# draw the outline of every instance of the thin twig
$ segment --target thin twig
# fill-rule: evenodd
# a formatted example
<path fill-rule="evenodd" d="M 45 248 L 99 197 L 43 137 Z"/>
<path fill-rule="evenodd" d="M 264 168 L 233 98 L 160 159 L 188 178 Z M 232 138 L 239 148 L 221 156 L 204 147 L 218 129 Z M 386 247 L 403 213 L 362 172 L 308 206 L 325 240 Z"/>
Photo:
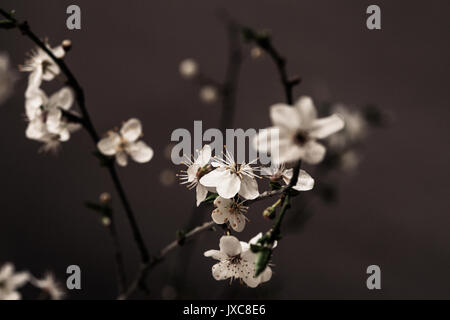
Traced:
<path fill-rule="evenodd" d="M 142 264 L 139 271 L 137 275 L 128 288 L 124 294 L 119 296 L 119 300 L 127 299 L 144 283 L 148 273 L 152 268 L 158 264 L 163 261 L 167 254 L 176 248 L 179 247 L 188 240 L 192 240 L 194 236 L 199 234 L 210 229 L 217 224 L 213 221 L 210 221 L 192 229 L 192 230 L 186 233 L 182 240 L 178 239 L 172 242 L 159 251 L 158 255 L 154 256 L 149 264 Z M 286 190 L 286 187 L 278 190 L 269 191 L 263 192 L 257 199 L 247 201 L 250 203 L 254 203 L 281 194 Z"/>
<path fill-rule="evenodd" d="M 233 21 L 229 20 L 227 22 L 227 27 L 229 42 L 229 51 L 227 71 L 223 88 L 222 113 L 220 123 L 220 129 L 223 134 L 225 134 L 226 129 L 232 125 L 236 107 L 236 98 L 239 76 L 240 71 L 243 59 L 241 44 L 239 35 L 239 28 Z"/>
<path fill-rule="evenodd" d="M 247 40 L 253 42 L 267 53 L 271 57 L 275 64 L 279 73 L 284 91 L 285 91 L 286 101 L 289 105 L 293 105 L 293 87 L 301 82 L 301 78 L 297 77 L 289 80 L 286 67 L 287 62 L 285 58 L 279 54 L 277 50 L 273 45 L 269 36 L 259 34 L 249 27 L 242 26 L 242 31 Z M 299 160 L 294 167 L 292 179 L 289 184 L 282 192 L 282 207 L 280 212 L 276 219 L 272 228 L 269 232 L 270 236 L 269 241 L 272 246 L 280 237 L 282 222 L 287 211 L 290 207 L 290 191 L 297 183 L 300 170 L 303 161 Z"/>
<path fill-rule="evenodd" d="M 173 241 L 159 251 L 158 255 L 154 256 L 149 264 L 145 264 L 141 265 L 140 271 L 135 279 L 129 286 L 125 293 L 117 298 L 120 300 L 128 299 L 141 285 L 145 280 L 148 273 L 151 269 L 162 261 L 163 261 L 167 254 L 169 253 L 186 242 L 191 238 L 203 232 L 211 229 L 215 224 L 214 220 L 203 224 L 193 229 L 184 235 L 182 242 L 178 239 Z"/>
<path fill-rule="evenodd" d="M 117 269 L 118 285 L 118 289 L 120 295 L 126 288 L 127 281 L 126 280 L 126 273 L 124 261 L 122 252 L 115 222 L 114 217 L 110 216 L 110 224 L 108 225 L 108 229 L 110 233 L 114 247 L 116 264 Z"/>
<path fill-rule="evenodd" d="M 241 29 L 246 39 L 255 43 L 259 47 L 265 51 L 272 59 L 276 65 L 284 89 L 287 102 L 291 106 L 293 102 L 293 87 L 301 82 L 301 80 L 298 76 L 291 78 L 288 77 L 288 74 L 286 69 L 287 61 L 278 51 L 273 45 L 271 40 L 269 36 L 265 34 L 259 34 L 249 27 L 241 26 Z"/>

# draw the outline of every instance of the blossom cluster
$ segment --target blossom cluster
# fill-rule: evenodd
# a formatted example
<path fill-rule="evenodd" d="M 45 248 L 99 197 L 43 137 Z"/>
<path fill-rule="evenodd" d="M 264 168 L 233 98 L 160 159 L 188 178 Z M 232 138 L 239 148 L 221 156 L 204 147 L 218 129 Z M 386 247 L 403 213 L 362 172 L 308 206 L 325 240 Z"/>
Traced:
<path fill-rule="evenodd" d="M 42 151 L 54 151 L 58 149 L 61 143 L 69 140 L 72 133 L 80 129 L 80 125 L 69 121 L 65 113 L 70 112 L 74 102 L 74 94 L 71 88 L 65 86 L 50 96 L 49 97 L 41 87 L 42 83 L 52 81 L 60 76 L 61 70 L 55 61 L 40 47 L 30 53 L 29 58 L 24 65 L 20 67 L 21 71 L 30 73 L 28 79 L 28 85 L 25 94 L 25 113 L 28 124 L 26 131 L 26 137 L 43 143 Z M 52 48 L 46 43 L 47 47 L 56 58 L 60 59 L 64 58 L 66 51 L 66 47 L 62 45 Z"/>
<path fill-rule="evenodd" d="M 53 274 L 48 273 L 42 278 L 37 278 L 28 272 L 26 271 L 16 272 L 13 264 L 9 263 L 6 263 L 0 267 L 0 300 L 20 300 L 23 295 L 18 291 L 28 283 L 39 289 L 44 293 L 46 298 L 53 300 L 60 300 L 65 294 L 65 293 L 60 284 L 54 278 Z"/>
<path fill-rule="evenodd" d="M 184 163 L 187 167 L 179 176 L 182 184 L 186 184 L 189 189 L 196 188 L 196 201 L 198 206 L 207 199 L 209 192 L 214 200 L 214 208 L 211 213 L 211 217 L 214 222 L 228 229 L 228 234 L 220 239 L 220 251 L 212 250 L 206 251 L 204 255 L 220 261 L 211 268 L 213 276 L 216 280 L 233 279 L 240 279 L 250 287 L 255 287 L 271 278 L 272 272 L 270 266 L 266 266 L 262 272 L 256 272 L 257 266 L 257 254 L 251 250 L 251 245 L 256 245 L 263 234 L 254 237 L 249 243 L 241 242 L 229 233 L 243 231 L 248 221 L 249 202 L 257 200 L 261 194 L 259 190 L 258 181 L 264 177 L 269 179 L 271 187 L 275 185 L 279 188 L 283 188 L 283 184 L 290 185 L 294 172 L 291 164 L 300 161 L 310 164 L 318 164 L 324 159 L 326 152 L 326 147 L 317 140 L 324 140 L 344 128 L 344 121 L 337 113 L 325 118 L 318 118 L 316 108 L 311 97 L 300 97 L 294 106 L 279 103 L 274 105 L 270 108 L 270 115 L 273 125 L 255 136 L 252 142 L 256 149 L 263 152 L 273 150 L 274 145 L 279 151 L 279 156 L 272 159 L 272 167 L 256 167 L 256 160 L 246 163 L 236 163 L 231 153 L 227 149 L 221 156 L 217 155 L 213 157 L 211 147 L 207 145 L 197 152 L 196 157 L 187 159 Z M 304 170 L 300 170 L 295 185 L 291 186 L 294 191 L 307 191 L 314 188 L 314 179 Z M 280 137 L 276 140 L 271 140 L 273 137 Z M 278 134 L 271 134 L 274 130 Z"/>

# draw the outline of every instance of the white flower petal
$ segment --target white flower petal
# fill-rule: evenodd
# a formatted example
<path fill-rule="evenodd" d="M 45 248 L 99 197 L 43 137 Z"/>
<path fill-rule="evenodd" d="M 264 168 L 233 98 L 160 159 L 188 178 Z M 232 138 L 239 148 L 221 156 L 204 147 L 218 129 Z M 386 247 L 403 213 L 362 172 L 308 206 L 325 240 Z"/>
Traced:
<path fill-rule="evenodd" d="M 253 262 L 246 267 L 242 267 L 240 271 L 240 276 L 246 285 L 252 288 L 256 288 L 261 282 L 261 277 L 259 276 L 255 278 L 254 276 L 256 271 L 256 268 Z"/>
<path fill-rule="evenodd" d="M 300 170 L 297 183 L 293 188 L 294 189 L 298 191 L 307 191 L 313 189 L 314 185 L 314 180 L 306 171 L 302 170 Z"/>
<path fill-rule="evenodd" d="M 198 166 L 203 167 L 208 164 L 211 158 L 211 152 L 212 154 L 211 148 L 209 145 L 205 145 L 201 151 L 200 149 L 197 159 L 195 160 L 195 164 L 200 165 Z"/>
<path fill-rule="evenodd" d="M 47 132 L 45 124 L 39 119 L 35 119 L 35 120 L 30 121 L 27 127 L 26 132 L 26 137 L 30 139 L 37 140 L 41 139 Z"/>
<path fill-rule="evenodd" d="M 228 256 L 222 252 L 218 250 L 209 250 L 204 253 L 205 258 L 206 257 L 210 257 L 212 258 L 220 261 L 225 260 L 229 257 Z"/>
<path fill-rule="evenodd" d="M 126 153 L 121 151 L 116 154 L 116 160 L 117 164 L 123 167 L 127 166 L 128 162 L 128 157 Z"/>
<path fill-rule="evenodd" d="M 249 244 L 257 244 L 259 240 L 259 239 L 264 235 L 260 232 L 249 241 Z"/>
<path fill-rule="evenodd" d="M 214 201 L 214 206 L 218 207 L 219 209 L 223 211 L 227 211 L 228 213 L 230 206 L 231 208 L 231 204 L 234 202 L 233 199 L 226 199 L 219 196 Z"/>
<path fill-rule="evenodd" d="M 259 233 L 249 241 L 249 244 L 257 244 L 260 239 L 260 237 L 261 239 L 263 235 L 261 232 Z M 276 248 L 277 245 L 277 241 L 275 241 L 272 247 L 272 248 Z"/>
<path fill-rule="evenodd" d="M 59 140 L 63 142 L 66 141 L 68 141 L 70 138 L 70 132 L 67 128 L 63 128 L 58 132 L 59 138 Z"/>
<path fill-rule="evenodd" d="M 60 129 L 62 113 L 60 109 L 55 108 L 48 111 L 46 119 L 46 123 L 48 131 L 51 133 L 58 134 Z"/>
<path fill-rule="evenodd" d="M 272 271 L 270 267 L 268 265 L 265 270 L 261 273 L 260 278 L 261 283 L 264 282 L 266 282 L 270 280 L 272 276 Z"/>
<path fill-rule="evenodd" d="M 132 118 L 123 124 L 122 129 L 121 127 L 120 133 L 124 139 L 125 139 L 129 142 L 134 142 L 139 138 L 142 133 L 142 127 L 141 123 L 138 119 Z"/>
<path fill-rule="evenodd" d="M 9 279 L 8 284 L 9 285 L 13 288 L 21 287 L 22 286 L 27 282 L 28 282 L 30 278 L 30 274 L 27 272 L 19 272 L 17 273 L 16 273 Z"/>
<path fill-rule="evenodd" d="M 222 167 L 218 167 L 218 168 L 212 171 L 205 175 L 200 179 L 200 183 L 205 186 L 208 187 L 215 187 L 219 184 L 222 183 L 223 178 L 230 173 Z"/>
<path fill-rule="evenodd" d="M 194 181 L 197 177 L 197 173 L 200 168 L 200 166 L 196 164 L 193 164 L 189 166 L 187 170 L 188 180 L 186 181 L 190 182 Z"/>
<path fill-rule="evenodd" d="M 231 173 L 228 169 L 222 177 L 222 179 L 216 186 L 217 192 L 222 198 L 229 199 L 234 197 L 239 191 L 241 187 L 241 181 L 239 177 L 235 174 Z"/>
<path fill-rule="evenodd" d="M 120 135 L 114 132 L 110 132 L 107 137 L 104 138 L 99 141 L 97 145 L 98 148 L 101 153 L 108 156 L 112 156 L 118 152 L 118 148 L 121 142 L 121 138 Z"/>
<path fill-rule="evenodd" d="M 309 129 L 317 117 L 317 112 L 313 102 L 311 98 L 307 96 L 303 96 L 296 102 L 295 106 L 300 118 L 300 123 L 299 128 L 304 129 Z"/>
<path fill-rule="evenodd" d="M 229 221 L 230 225 L 234 231 L 238 232 L 242 232 L 244 230 L 246 223 L 245 216 L 241 214 L 231 214 L 229 218 Z"/>
<path fill-rule="evenodd" d="M 52 108 L 60 108 L 64 110 L 68 110 L 71 108 L 74 101 L 74 95 L 72 90 L 68 87 L 65 87 L 60 90 L 52 95 L 49 100 L 49 107 Z"/>
<path fill-rule="evenodd" d="M 229 217 L 230 216 L 228 211 L 224 211 L 219 209 L 220 208 L 217 208 L 213 210 L 211 216 L 212 220 L 217 224 L 223 224 L 227 222 Z"/>
<path fill-rule="evenodd" d="M 326 151 L 325 147 L 319 143 L 313 140 L 308 141 L 304 146 L 304 154 L 303 159 L 306 163 L 311 164 L 316 164 L 322 161 L 325 155 Z"/>
<path fill-rule="evenodd" d="M 286 129 L 294 132 L 300 129 L 300 121 L 299 114 L 296 108 L 285 104 L 276 104 L 270 107 L 270 116 L 273 124 L 278 127 Z"/>
<path fill-rule="evenodd" d="M 133 160 L 139 163 L 143 163 L 147 162 L 151 160 L 154 154 L 153 150 L 146 143 L 142 141 L 137 141 L 139 142 L 128 144 L 126 148 L 126 152 L 130 155 Z"/>
<path fill-rule="evenodd" d="M 229 268 L 229 262 L 227 261 L 221 261 L 213 266 L 212 269 L 212 273 L 213 277 L 217 280 L 224 280 L 233 277 L 234 275 L 233 269 Z"/>
<path fill-rule="evenodd" d="M 28 80 L 28 86 L 25 95 L 27 97 L 32 94 L 32 92 L 38 90 L 41 85 L 42 81 L 42 68 L 36 68 L 38 69 L 34 69 L 30 74 Z"/>
<path fill-rule="evenodd" d="M 5 263 L 0 270 L 0 281 L 2 282 L 9 278 L 13 275 L 15 269 L 13 264 L 9 263 Z"/>
<path fill-rule="evenodd" d="M 36 117 L 42 113 L 41 106 L 43 106 L 47 104 L 48 99 L 46 95 L 42 90 L 38 89 L 28 92 L 28 96 L 26 97 L 25 104 L 25 109 L 27 117 L 30 120 L 34 120 Z"/>
<path fill-rule="evenodd" d="M 197 207 L 206 199 L 208 192 L 207 188 L 202 185 L 198 183 L 196 187 L 196 199 Z"/>
<path fill-rule="evenodd" d="M 241 184 L 239 192 L 239 195 L 248 200 L 256 199 L 259 195 L 258 186 L 256 179 L 245 175 L 241 181 Z"/>
<path fill-rule="evenodd" d="M 1 297 L 0 301 L 1 300 L 12 301 L 21 300 L 21 294 L 19 292 L 15 291 L 11 292 L 8 292 L 5 296 Z"/>
<path fill-rule="evenodd" d="M 233 257 L 238 255 L 242 252 L 241 246 L 239 241 L 236 237 L 232 236 L 222 236 L 220 240 L 220 245 L 219 243 L 220 251 L 224 253 L 229 257 Z"/>
<path fill-rule="evenodd" d="M 291 163 L 303 158 L 305 153 L 305 149 L 300 146 L 296 144 L 292 143 L 282 143 L 284 144 L 280 145 L 279 151 L 279 155 L 278 159 L 273 159 L 275 162 L 280 164 L 283 163 Z"/>
<path fill-rule="evenodd" d="M 319 119 L 314 121 L 310 132 L 310 136 L 317 139 L 323 139 L 334 133 L 335 133 L 344 128 L 344 121 L 337 115 L 335 114 L 328 117 Z"/>
<path fill-rule="evenodd" d="M 56 47 L 50 50 L 52 51 L 52 52 L 55 56 L 56 57 L 61 59 L 62 58 L 65 56 L 65 51 L 62 45 Z"/>

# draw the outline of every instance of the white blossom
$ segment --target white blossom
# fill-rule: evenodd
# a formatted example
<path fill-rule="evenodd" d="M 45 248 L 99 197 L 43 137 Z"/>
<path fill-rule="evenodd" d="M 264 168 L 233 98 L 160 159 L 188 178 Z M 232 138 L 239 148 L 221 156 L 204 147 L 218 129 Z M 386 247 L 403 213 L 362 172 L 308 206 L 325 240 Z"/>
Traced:
<path fill-rule="evenodd" d="M 187 79 L 189 79 L 195 77 L 198 73 L 198 65 L 196 61 L 192 59 L 185 59 L 180 63 L 179 68 L 180 75 Z"/>
<path fill-rule="evenodd" d="M 243 205 L 243 202 L 239 202 L 234 199 L 226 199 L 221 197 L 217 197 L 214 202 L 214 206 L 216 207 L 213 211 L 211 216 L 213 221 L 218 224 L 223 224 L 229 222 L 231 228 L 237 232 L 242 232 L 245 227 L 247 219 L 245 215 L 248 210 L 248 206 Z"/>
<path fill-rule="evenodd" d="M 60 68 L 42 48 L 38 47 L 36 49 L 32 50 L 29 56 L 24 65 L 20 67 L 20 71 L 29 72 L 34 75 L 36 80 L 41 80 L 50 81 L 60 74 Z M 53 53 L 55 57 L 60 59 L 65 56 L 65 51 L 62 45 L 60 45 L 52 49 L 48 43 L 46 44 L 47 48 Z"/>
<path fill-rule="evenodd" d="M 15 272 L 14 266 L 10 263 L 5 263 L 0 269 L 0 300 L 21 300 L 21 294 L 16 290 L 24 285 L 30 280 L 30 275 L 26 272 Z"/>
<path fill-rule="evenodd" d="M 32 279 L 32 284 L 43 291 L 49 296 L 51 300 L 60 300 L 64 297 L 65 293 L 65 292 L 62 287 L 61 284 L 56 281 L 54 275 L 50 273 L 48 273 L 41 279 Z"/>
<path fill-rule="evenodd" d="M 16 80 L 16 74 L 11 70 L 10 61 L 8 56 L 4 54 L 0 54 L 0 105 L 8 98 L 11 93 L 13 89 L 14 84 Z"/>
<path fill-rule="evenodd" d="M 289 184 L 293 176 L 293 169 L 291 168 L 287 169 L 284 164 L 280 165 L 276 165 L 269 167 L 265 167 L 261 169 L 261 174 L 267 176 L 271 181 L 276 182 L 283 180 L 286 185 L 290 185 Z M 313 189 L 314 185 L 314 179 L 304 170 L 300 169 L 296 185 L 292 187 L 294 190 L 301 191 L 308 191 Z"/>
<path fill-rule="evenodd" d="M 123 124 L 119 132 L 111 131 L 108 132 L 106 137 L 100 140 L 97 145 L 98 148 L 101 153 L 107 156 L 115 156 L 117 163 L 121 166 L 126 166 L 128 163 L 128 155 L 135 161 L 139 163 L 144 163 L 149 161 L 152 159 L 154 152 L 144 141 L 140 140 L 142 136 L 142 127 L 141 123 L 138 119 L 132 118 Z"/>
<path fill-rule="evenodd" d="M 258 185 L 256 179 L 257 175 L 253 172 L 252 163 L 246 164 L 247 163 L 238 164 L 234 161 L 230 153 L 227 151 L 225 155 L 225 159 L 215 158 L 217 160 L 212 162 L 212 166 L 217 168 L 205 175 L 200 180 L 201 184 L 207 187 L 215 187 L 220 197 L 227 199 L 231 199 L 238 194 L 244 198 L 249 200 L 257 198 L 259 196 Z"/>
<path fill-rule="evenodd" d="M 187 166 L 187 170 L 183 170 L 179 176 L 182 184 L 187 184 L 188 189 L 196 188 L 196 202 L 198 207 L 206 198 L 208 191 L 216 191 L 212 188 L 208 188 L 201 183 L 200 182 L 201 177 L 208 173 L 210 170 L 210 162 L 212 153 L 210 145 L 205 145 L 198 153 L 197 157 L 193 160 L 186 157 L 186 161 L 182 162 Z"/>
<path fill-rule="evenodd" d="M 338 133 L 328 137 L 328 144 L 330 148 L 337 151 L 341 151 L 345 149 L 352 144 L 356 143 L 360 141 L 366 137 L 367 133 L 367 123 L 362 114 L 357 110 L 351 110 L 346 105 L 338 104 L 331 109 L 342 118 L 345 124 L 345 128 Z"/>
<path fill-rule="evenodd" d="M 272 106 L 270 110 L 271 119 L 274 126 L 262 131 L 254 138 L 253 143 L 255 147 L 261 152 L 267 152 L 271 150 L 272 142 L 278 147 L 279 151 L 278 159 L 273 159 L 274 162 L 281 163 L 290 163 L 301 159 L 305 162 L 311 164 L 316 164 L 323 160 L 326 150 L 324 146 L 316 141 L 319 139 L 323 139 L 340 130 L 344 127 L 344 122 L 340 117 L 334 114 L 328 117 L 318 119 L 316 109 L 311 98 L 306 96 L 299 99 L 295 106 L 291 106 L 281 103 Z M 279 135 L 278 141 L 271 141 L 271 137 Z"/>
<path fill-rule="evenodd" d="M 216 88 L 216 87 L 208 85 L 201 88 L 199 94 L 201 101 L 206 102 L 204 103 L 210 104 L 216 102 L 218 98 L 218 92 Z"/>
<path fill-rule="evenodd" d="M 63 114 L 63 110 L 66 111 L 70 110 L 74 100 L 74 96 L 72 91 L 69 87 L 64 87 L 55 93 L 49 98 L 42 89 L 37 89 L 31 90 L 27 93 L 25 105 L 26 116 L 29 122 L 26 131 L 27 138 L 45 143 L 44 149 L 54 149 L 58 147 L 60 142 L 68 141 L 72 133 L 81 128 L 79 124 L 69 122 Z"/>
<path fill-rule="evenodd" d="M 237 279 L 241 279 L 247 286 L 254 288 L 260 284 L 270 280 L 273 272 L 269 266 L 258 276 L 254 277 L 256 270 L 256 263 L 257 255 L 250 250 L 250 244 L 256 244 L 262 234 L 259 234 L 248 243 L 239 241 L 235 236 L 223 236 L 221 237 L 219 246 L 220 250 L 210 250 L 203 253 L 207 257 L 211 257 L 219 261 L 212 268 L 212 275 L 216 280 Z"/>

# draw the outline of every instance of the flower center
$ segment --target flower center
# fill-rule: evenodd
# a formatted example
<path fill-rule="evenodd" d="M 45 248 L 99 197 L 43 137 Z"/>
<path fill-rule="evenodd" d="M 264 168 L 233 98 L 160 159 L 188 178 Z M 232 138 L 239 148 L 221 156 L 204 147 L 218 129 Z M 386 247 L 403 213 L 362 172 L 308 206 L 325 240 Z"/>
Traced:
<path fill-rule="evenodd" d="M 229 260 L 231 264 L 239 264 L 241 261 L 241 257 L 240 255 L 236 255 L 236 256 L 231 257 Z"/>
<path fill-rule="evenodd" d="M 230 168 L 232 172 L 239 175 L 241 167 L 241 164 L 235 164 L 237 163 L 233 164 Z"/>
<path fill-rule="evenodd" d="M 235 214 L 239 214 L 241 212 L 239 203 L 233 202 L 230 207 L 230 213 Z"/>
<path fill-rule="evenodd" d="M 212 166 L 208 164 L 203 167 L 199 169 L 198 170 L 196 174 L 197 180 L 200 180 L 203 176 L 212 171 Z"/>
<path fill-rule="evenodd" d="M 42 61 L 42 69 L 45 74 L 48 70 L 49 72 L 49 68 L 52 64 L 49 60 L 46 60 Z"/>
<path fill-rule="evenodd" d="M 295 140 L 298 144 L 303 145 L 309 140 L 309 135 L 307 131 L 306 131 L 300 130 L 302 131 L 298 131 L 295 137 Z"/>

